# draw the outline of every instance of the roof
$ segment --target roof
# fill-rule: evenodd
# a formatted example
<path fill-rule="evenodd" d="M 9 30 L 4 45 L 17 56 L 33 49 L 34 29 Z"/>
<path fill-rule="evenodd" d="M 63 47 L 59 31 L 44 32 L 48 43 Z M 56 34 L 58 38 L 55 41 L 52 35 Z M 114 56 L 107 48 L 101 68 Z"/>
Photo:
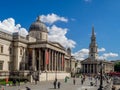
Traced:
<path fill-rule="evenodd" d="M 38 16 L 36 21 L 32 23 L 29 29 L 29 33 L 31 31 L 41 31 L 48 32 L 46 25 L 42 22 L 41 23 L 40 16 Z"/>

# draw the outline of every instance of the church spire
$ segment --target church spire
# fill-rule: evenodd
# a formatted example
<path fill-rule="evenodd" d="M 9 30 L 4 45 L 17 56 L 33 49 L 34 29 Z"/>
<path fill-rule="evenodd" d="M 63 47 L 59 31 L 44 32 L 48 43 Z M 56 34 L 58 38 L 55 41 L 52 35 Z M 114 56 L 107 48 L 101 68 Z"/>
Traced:
<path fill-rule="evenodd" d="M 98 56 L 98 52 L 97 49 L 98 47 L 96 43 L 96 38 L 94 30 L 94 26 L 92 26 L 92 33 L 91 38 L 91 42 L 89 46 L 89 58 L 91 58 L 91 60 L 96 60 Z"/>
<path fill-rule="evenodd" d="M 94 29 L 94 24 L 92 27 L 92 36 L 95 36 Z"/>

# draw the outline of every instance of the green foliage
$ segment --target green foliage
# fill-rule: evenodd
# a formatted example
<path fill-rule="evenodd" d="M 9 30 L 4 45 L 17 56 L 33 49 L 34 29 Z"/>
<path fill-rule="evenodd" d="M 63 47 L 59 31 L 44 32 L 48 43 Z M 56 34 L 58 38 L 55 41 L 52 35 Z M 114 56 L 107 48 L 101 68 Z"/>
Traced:
<path fill-rule="evenodd" d="M 120 62 L 116 62 L 118 63 L 115 63 L 114 68 L 115 71 L 120 72 Z"/>
<path fill-rule="evenodd" d="M 12 84 L 12 81 L 8 81 L 8 82 L 7 84 L 5 80 L 3 81 L 4 80 L 0 80 L 0 85 Z"/>

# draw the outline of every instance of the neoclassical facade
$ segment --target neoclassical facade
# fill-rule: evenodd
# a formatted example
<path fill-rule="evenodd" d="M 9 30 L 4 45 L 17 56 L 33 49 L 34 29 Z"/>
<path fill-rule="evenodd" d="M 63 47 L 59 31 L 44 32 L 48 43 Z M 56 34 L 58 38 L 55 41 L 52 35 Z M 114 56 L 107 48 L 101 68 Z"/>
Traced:
<path fill-rule="evenodd" d="M 66 76 L 70 76 L 71 68 L 75 68 L 74 63 L 73 65 L 75 59 L 71 56 L 71 50 L 69 49 L 66 50 L 62 45 L 56 42 L 54 42 L 48 41 L 48 31 L 44 23 L 40 21 L 40 17 L 38 17 L 36 21 L 32 23 L 29 29 L 29 34 L 25 37 L 22 36 L 17 33 L 11 34 L 13 33 L 8 32 L 4 32 L 4 30 L 0 29 L 0 72 L 4 77 L 4 74 L 8 74 L 5 76 L 11 76 L 11 72 L 18 72 L 20 76 L 21 75 L 28 78 L 32 81 L 36 76 L 39 81 L 50 80 L 54 80 L 55 78 L 62 79 Z"/>
<path fill-rule="evenodd" d="M 94 31 L 94 27 L 92 27 L 92 31 L 91 42 L 89 46 L 89 57 L 82 61 L 81 60 L 82 68 L 82 72 L 85 74 L 99 74 L 101 66 L 100 67 L 100 63 L 101 61 L 103 65 L 102 69 L 103 67 L 103 72 L 105 73 L 109 73 L 110 71 L 114 71 L 114 64 L 113 63 L 106 60 L 102 60 L 98 59 L 98 49 L 97 51 L 98 47 L 96 41 L 96 36 Z"/>

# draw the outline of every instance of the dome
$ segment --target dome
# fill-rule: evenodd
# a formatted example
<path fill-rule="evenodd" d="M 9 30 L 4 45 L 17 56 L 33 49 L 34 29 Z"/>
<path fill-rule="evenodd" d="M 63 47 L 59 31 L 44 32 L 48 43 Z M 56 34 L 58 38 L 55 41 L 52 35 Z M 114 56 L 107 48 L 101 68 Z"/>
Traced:
<path fill-rule="evenodd" d="M 30 29 L 29 27 L 29 32 L 32 31 L 41 31 L 48 32 L 46 27 L 45 24 L 40 21 L 40 16 L 38 16 L 37 20 L 31 24 Z"/>

